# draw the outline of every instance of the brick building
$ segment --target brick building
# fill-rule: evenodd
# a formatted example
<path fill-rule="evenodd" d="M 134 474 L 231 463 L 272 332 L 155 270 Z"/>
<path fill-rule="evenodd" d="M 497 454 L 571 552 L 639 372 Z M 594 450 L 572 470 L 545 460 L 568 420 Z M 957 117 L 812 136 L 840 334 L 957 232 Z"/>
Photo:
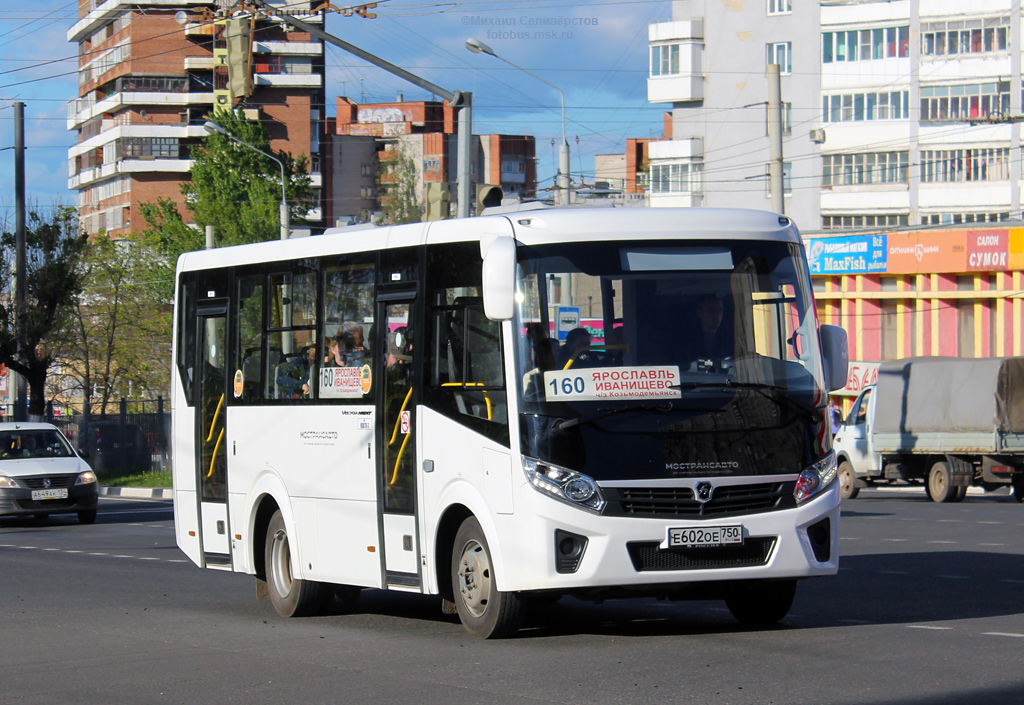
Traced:
<path fill-rule="evenodd" d="M 400 152 L 411 158 L 416 168 L 417 195 L 422 202 L 425 182 L 449 183 L 451 211 L 457 210 L 457 112 L 444 101 L 404 101 L 400 94 L 395 102 L 359 105 L 345 97 L 338 97 L 331 139 L 330 209 L 331 223 L 368 221 L 380 204 L 376 181 L 383 162 Z M 535 140 L 533 136 L 488 134 L 475 135 L 472 144 L 472 194 L 478 184 L 500 185 L 506 196 L 517 196 L 522 200 L 536 198 Z"/>
<path fill-rule="evenodd" d="M 167 197 L 175 201 L 186 218 L 179 185 L 189 178 L 191 149 L 207 135 L 202 126 L 215 104 L 242 110 L 248 118 L 261 120 L 269 132 L 271 150 L 308 155 L 314 189 L 321 189 L 321 148 L 324 126 L 324 55 L 322 42 L 306 33 L 289 31 L 273 18 L 231 20 L 217 8 L 226 3 L 181 0 L 172 6 L 159 2 L 79 0 L 79 19 L 66 36 L 79 47 L 79 97 L 68 104 L 68 129 L 78 131 L 78 143 L 69 150 L 69 188 L 77 191 L 80 219 L 87 232 L 121 235 L 144 227 L 138 205 Z M 288 11 L 308 22 L 323 23 L 322 15 L 309 14 L 311 2 L 288 2 Z M 306 215 L 313 226 L 323 224 L 323 205 Z M 231 43 L 228 36 L 234 27 L 251 30 Z"/>

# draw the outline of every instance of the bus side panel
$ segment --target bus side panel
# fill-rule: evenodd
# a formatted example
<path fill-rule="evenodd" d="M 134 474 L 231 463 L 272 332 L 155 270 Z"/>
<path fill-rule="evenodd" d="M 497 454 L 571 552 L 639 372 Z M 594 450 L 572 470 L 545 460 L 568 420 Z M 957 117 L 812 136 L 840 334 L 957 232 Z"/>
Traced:
<path fill-rule="evenodd" d="M 378 545 L 377 504 L 373 502 L 345 500 L 317 500 L 317 533 L 320 542 L 321 570 L 310 576 L 314 579 L 333 583 L 382 588 Z"/>
<path fill-rule="evenodd" d="M 420 455 L 418 466 L 423 467 L 423 461 L 433 461 L 433 472 L 421 473 L 420 491 L 422 551 L 426 564 L 423 574 L 425 593 L 436 593 L 439 589 L 435 579 L 434 561 L 447 565 L 451 558 L 444 548 L 435 556 L 437 523 L 448 507 L 458 504 L 465 506 L 477 517 L 487 537 L 499 586 L 508 578 L 506 552 L 516 550 L 515 541 L 506 541 L 504 546 L 499 539 L 498 524 L 502 526 L 501 535 L 512 536 L 513 491 L 502 497 L 489 497 L 489 492 L 505 492 L 509 482 L 505 474 L 509 464 L 510 449 L 426 407 L 420 406 L 417 410 L 421 434 L 417 438 Z M 512 471 L 511 482 L 513 487 L 525 481 L 525 475 Z M 489 505 L 511 513 L 498 515 L 489 509 Z M 486 472 L 492 473 L 486 481 Z"/>
<path fill-rule="evenodd" d="M 174 518 L 177 546 L 197 565 L 202 566 L 198 509 L 196 490 L 196 475 L 194 465 L 195 452 L 194 441 L 194 410 L 186 405 L 180 386 L 177 382 L 177 373 L 175 368 L 173 411 L 172 437 Z"/>
<path fill-rule="evenodd" d="M 282 490 L 271 492 L 281 507 L 292 536 L 292 548 L 297 577 L 334 581 L 331 576 L 348 574 L 338 547 L 350 535 L 358 535 L 363 553 L 369 545 L 377 546 L 376 495 L 373 453 L 373 418 L 370 406 L 313 406 L 272 407 L 240 406 L 229 411 L 229 485 L 232 491 L 247 492 L 258 482 L 266 484 L 265 473 L 272 472 Z M 254 502 L 258 496 L 250 493 L 247 501 Z M 245 507 L 246 512 L 254 512 L 253 507 Z M 336 507 L 335 500 L 346 500 Z M 374 570 L 379 576 L 379 566 L 375 564 Z M 344 514 L 342 508 L 354 509 Z"/>

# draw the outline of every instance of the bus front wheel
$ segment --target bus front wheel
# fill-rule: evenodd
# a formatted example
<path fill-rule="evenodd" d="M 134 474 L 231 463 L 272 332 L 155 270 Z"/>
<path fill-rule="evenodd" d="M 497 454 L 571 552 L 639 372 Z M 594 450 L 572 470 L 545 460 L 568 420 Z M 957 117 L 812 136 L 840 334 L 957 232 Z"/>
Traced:
<path fill-rule="evenodd" d="M 481 638 L 499 638 L 516 632 L 521 624 L 525 607 L 525 599 L 517 593 L 498 591 L 487 541 L 479 524 L 473 516 L 463 522 L 456 535 L 452 553 L 451 573 L 455 605 L 462 624 L 474 636 Z"/>
<path fill-rule="evenodd" d="M 295 617 L 311 615 L 319 611 L 324 601 L 323 584 L 293 577 L 291 567 L 291 547 L 281 512 L 277 511 L 270 520 L 267 531 L 265 546 L 265 560 L 266 580 L 270 599 L 278 614 L 285 617 Z"/>
<path fill-rule="evenodd" d="M 796 580 L 777 580 L 773 581 L 741 581 L 731 587 L 725 598 L 726 605 L 734 617 L 742 624 L 750 626 L 770 626 L 782 620 L 788 613 L 795 597 L 796 587 Z"/>

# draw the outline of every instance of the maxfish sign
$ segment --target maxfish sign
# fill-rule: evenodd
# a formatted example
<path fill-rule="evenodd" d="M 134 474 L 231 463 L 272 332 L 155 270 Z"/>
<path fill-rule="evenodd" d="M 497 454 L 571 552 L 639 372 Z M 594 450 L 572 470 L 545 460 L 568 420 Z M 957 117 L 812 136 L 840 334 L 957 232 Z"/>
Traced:
<path fill-rule="evenodd" d="M 545 396 L 548 401 L 580 401 L 626 399 L 673 399 L 682 397 L 679 387 L 680 375 L 678 366 L 651 366 L 647 367 L 626 367 L 573 369 L 549 371 L 544 374 Z"/>
<path fill-rule="evenodd" d="M 812 274 L 844 274 L 878 272 L 885 272 L 887 265 L 887 237 L 884 233 L 875 235 L 811 239 L 807 241 L 809 267 Z"/>

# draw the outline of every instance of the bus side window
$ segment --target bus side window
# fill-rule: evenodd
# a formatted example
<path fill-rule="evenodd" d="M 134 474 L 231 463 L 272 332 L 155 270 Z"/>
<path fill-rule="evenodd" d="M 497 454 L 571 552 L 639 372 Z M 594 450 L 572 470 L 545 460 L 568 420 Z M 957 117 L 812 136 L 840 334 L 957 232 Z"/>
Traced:
<path fill-rule="evenodd" d="M 366 387 L 350 383 L 338 384 L 340 379 L 353 380 L 351 375 L 343 375 L 337 368 L 361 368 L 371 364 L 371 343 L 374 331 L 374 285 L 375 265 L 366 255 L 355 258 L 348 256 L 339 258 L 324 269 L 322 296 L 324 307 L 320 330 L 321 347 L 318 361 L 322 369 L 318 385 L 319 399 L 342 399 L 348 403 L 367 403 L 373 393 Z"/>
<path fill-rule="evenodd" d="M 503 358 L 501 324 L 487 319 L 483 311 L 481 289 L 481 263 L 478 245 L 473 242 L 432 246 L 427 252 L 428 320 L 425 403 L 436 411 L 497 441 L 508 445 L 508 415 Z"/>
<path fill-rule="evenodd" d="M 235 371 L 242 371 L 242 381 L 241 394 L 235 394 L 241 403 L 258 403 L 261 380 L 262 358 L 263 304 L 263 275 L 250 275 L 237 277 L 236 316 L 236 362 Z"/>
<path fill-rule="evenodd" d="M 316 334 L 316 275 L 309 264 L 299 262 L 291 272 L 275 273 L 268 277 L 268 299 L 265 313 L 267 357 L 264 361 L 264 400 L 312 400 L 320 362 Z"/>

